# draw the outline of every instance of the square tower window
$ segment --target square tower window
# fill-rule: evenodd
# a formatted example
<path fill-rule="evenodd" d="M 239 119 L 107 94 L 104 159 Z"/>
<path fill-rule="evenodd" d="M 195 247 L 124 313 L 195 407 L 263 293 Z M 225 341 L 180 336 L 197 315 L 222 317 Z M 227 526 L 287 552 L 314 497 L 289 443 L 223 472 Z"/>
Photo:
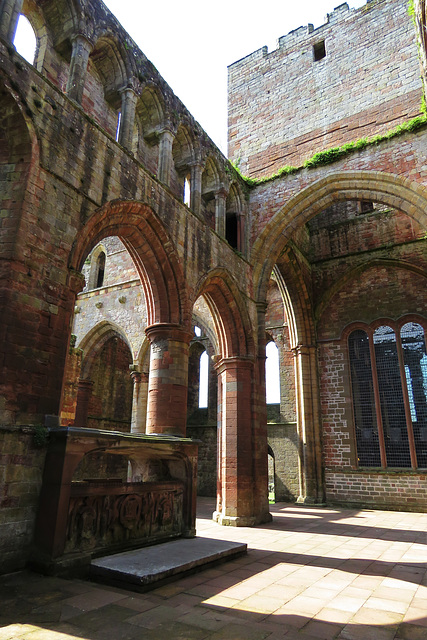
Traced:
<path fill-rule="evenodd" d="M 319 61 L 326 57 L 325 41 L 321 41 L 313 45 L 313 51 L 314 61 Z"/>

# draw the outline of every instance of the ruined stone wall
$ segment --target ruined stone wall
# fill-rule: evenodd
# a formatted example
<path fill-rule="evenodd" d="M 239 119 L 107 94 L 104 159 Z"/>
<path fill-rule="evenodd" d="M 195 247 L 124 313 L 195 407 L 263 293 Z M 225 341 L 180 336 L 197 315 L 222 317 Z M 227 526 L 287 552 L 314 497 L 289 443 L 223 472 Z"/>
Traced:
<path fill-rule="evenodd" d="M 416 470 L 401 474 L 392 469 L 374 470 L 365 469 L 357 471 L 358 467 L 347 342 L 348 327 L 357 322 L 368 325 L 374 321 L 395 322 L 406 316 L 413 318 L 414 313 L 426 319 L 427 309 L 424 292 L 427 261 L 426 241 L 421 239 L 423 231 L 397 211 L 392 218 L 388 212 L 367 215 L 364 228 L 361 219 L 347 223 L 347 231 L 351 233 L 358 227 L 360 242 L 368 241 L 375 244 L 376 252 L 356 253 L 346 259 L 345 276 L 341 271 L 337 261 L 325 259 L 323 264 L 316 264 L 315 280 L 319 297 L 321 290 L 333 293 L 323 304 L 318 300 L 322 311 L 318 324 L 319 348 L 319 364 L 323 433 L 323 453 L 326 475 L 326 499 L 340 504 L 361 502 L 372 505 L 405 508 L 425 508 L 425 498 L 419 490 L 419 476 Z M 389 236 L 399 230 L 393 246 Z M 371 220 L 376 216 L 375 233 Z"/>
<path fill-rule="evenodd" d="M 427 511 L 427 498 L 425 488 L 425 473 L 407 473 L 403 471 L 392 471 L 372 473 L 368 472 L 361 473 L 356 471 L 351 471 L 344 473 L 326 469 L 326 486 L 329 504 L 345 505 L 347 506 L 360 505 L 362 495 L 364 505 L 371 508 L 410 511 Z"/>
<path fill-rule="evenodd" d="M 298 432 L 297 427 L 294 358 L 290 347 L 288 323 L 284 309 L 283 301 L 275 280 L 271 278 L 267 296 L 266 327 L 267 339 L 272 339 L 278 348 L 279 364 L 280 404 L 267 404 L 267 428 L 268 444 L 274 454 L 275 482 L 275 501 L 293 501 L 299 496 L 298 460 Z"/>
<path fill-rule="evenodd" d="M 417 115 L 420 110 L 422 91 L 418 54 L 413 25 L 404 0 L 372 0 L 357 10 L 343 3 L 327 16 L 325 24 L 313 30 L 312 25 L 301 27 L 280 38 L 277 49 L 270 52 L 264 47 L 229 66 L 229 157 L 238 164 L 243 173 L 255 177 L 272 175 L 286 165 L 298 166 L 315 153 L 353 141 L 384 132 Z M 317 61 L 315 50 L 324 42 L 325 56 Z"/>
<path fill-rule="evenodd" d="M 315 183 L 327 177 L 341 176 L 341 172 L 352 172 L 363 171 L 376 172 L 380 175 L 387 174 L 408 179 L 423 185 L 427 185 L 427 169 L 425 163 L 426 128 L 422 128 L 417 132 L 404 134 L 390 140 L 353 153 L 328 165 L 301 170 L 294 174 L 282 177 L 258 186 L 250 194 L 251 224 L 250 234 L 253 247 L 257 239 L 270 220 L 287 205 L 297 204 L 296 195 L 299 199 L 304 190 L 309 189 L 311 198 L 320 200 L 325 194 Z M 353 180 L 353 189 L 352 199 L 361 200 L 371 199 L 371 195 L 364 193 L 355 176 Z M 335 201 L 340 200 L 339 193 L 341 187 L 337 179 Z M 297 226 L 293 220 L 293 229 Z"/>
<path fill-rule="evenodd" d="M 197 494 L 200 496 L 215 497 L 217 490 L 217 425 L 208 424 L 204 424 L 202 419 L 200 424 L 187 424 L 187 436 L 199 441 L 198 452 Z"/>
<path fill-rule="evenodd" d="M 119 337 L 113 336 L 105 343 L 97 354 L 87 374 L 87 379 L 93 382 L 93 386 L 88 409 L 88 427 L 126 432 L 130 432 L 130 426 L 132 405 L 133 387 L 129 372 L 129 367 L 132 362 L 132 358 L 128 347 Z"/>
<path fill-rule="evenodd" d="M 296 424 L 273 423 L 269 422 L 267 426 L 268 443 L 274 455 L 275 467 L 275 497 L 276 501 L 294 502 L 300 494 L 299 482 L 298 461 L 298 437 Z"/>
<path fill-rule="evenodd" d="M 42 480 L 45 456 L 45 438 L 48 432 L 40 425 L 36 427 L 10 427 L 0 426 L 0 572 L 14 571 L 25 566 L 34 530 L 34 524 L 38 506 L 38 498 Z"/>
<path fill-rule="evenodd" d="M 181 203 L 181 194 L 168 188 L 152 173 L 153 165 L 144 168 L 140 159 L 114 140 L 113 123 L 101 122 L 97 112 L 109 104 L 108 74 L 100 75 L 104 89 L 103 102 L 92 108 L 83 98 L 81 106 L 64 93 L 65 79 L 68 75 L 72 30 L 61 10 L 55 14 L 58 2 L 38 3 L 47 36 L 43 42 L 46 67 L 37 66 L 38 71 L 19 56 L 10 44 L 0 41 L 0 181 L 1 185 L 0 338 L 0 422 L 12 428 L 10 437 L 14 442 L 6 452 L 6 456 L 21 455 L 19 426 L 57 424 L 62 397 L 65 425 L 73 410 L 75 389 L 70 386 L 62 396 L 62 385 L 76 295 L 83 283 L 77 272 L 81 264 L 70 267 L 71 252 L 79 239 L 86 244 L 81 261 L 105 235 L 126 237 L 143 263 L 157 260 L 151 246 L 161 247 L 179 265 L 162 280 L 166 287 L 155 300 L 156 307 L 180 309 L 182 322 L 190 322 L 192 298 L 209 270 L 225 263 L 238 288 L 245 291 L 250 280 L 250 268 L 222 237 L 208 229 L 201 212 L 195 213 Z M 93 298 L 103 299 L 105 311 L 122 324 L 124 333 L 139 313 L 145 324 L 145 305 L 140 285 L 133 280 L 120 284 L 121 277 L 131 275 L 122 263 L 103 297 L 100 292 L 88 292 L 87 325 L 81 329 L 84 335 L 89 326 L 104 321 Z M 30 512 L 22 500 L 2 504 L 2 523 L 12 523 L 2 530 L 1 571 L 11 569 L 7 555 L 11 549 L 20 566 L 27 560 L 37 500 L 32 494 Z M 228 163 L 194 121 L 164 82 L 147 62 L 147 85 L 154 79 L 168 106 L 178 119 L 183 118 L 201 146 L 218 158 L 218 165 Z M 110 210 L 105 214 L 91 240 L 87 237 L 87 226 L 92 215 L 113 201 L 119 210 L 113 224 Z M 1 496 L 11 497 L 13 474 L 22 470 L 8 457 L 7 474 L 1 474 Z M 131 338 L 132 358 L 138 355 L 144 336 L 140 326 Z M 160 300 L 168 286 L 175 286 L 178 293 L 173 300 Z M 113 19 L 116 35 L 110 31 L 113 40 L 126 40 L 126 35 Z M 89 61 L 87 83 L 98 81 Z M 38 493 L 40 485 L 30 474 L 34 494 Z M 79 363 L 73 362 L 69 369 L 75 373 Z M 23 473 L 32 468 L 32 464 L 23 465 Z M 61 24 L 71 31 L 60 34 Z M 101 91 L 92 94 L 100 100 Z"/>

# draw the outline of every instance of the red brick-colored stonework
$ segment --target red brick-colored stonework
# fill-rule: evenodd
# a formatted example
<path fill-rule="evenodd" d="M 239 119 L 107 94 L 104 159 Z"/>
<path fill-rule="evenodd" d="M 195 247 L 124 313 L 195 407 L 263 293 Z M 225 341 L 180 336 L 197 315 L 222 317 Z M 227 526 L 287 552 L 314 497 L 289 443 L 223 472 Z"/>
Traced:
<path fill-rule="evenodd" d="M 425 510 L 424 469 L 364 469 L 358 466 L 346 336 L 349 328 L 412 318 L 426 324 L 427 126 L 376 142 L 333 161 L 251 186 L 217 148 L 104 5 L 96 0 L 35 0 L 21 5 L 39 39 L 34 65 L 27 63 L 13 47 L 14 19 L 22 8 L 10 0 L 16 11 L 0 12 L 0 439 L 3 449 L 0 460 L 0 571 L 21 567 L 29 558 L 49 428 L 84 429 L 85 425 L 122 432 L 119 438 L 160 438 L 159 453 L 169 455 L 171 447 L 160 444 L 174 436 L 202 434 L 200 477 L 210 494 L 216 484 L 217 506 L 215 517 L 221 524 L 246 525 L 268 521 L 268 451 L 274 460 L 275 497 L 313 504 L 326 502 Z M 319 29 L 301 28 L 281 38 L 276 51 L 260 50 L 230 67 L 230 153 L 243 172 L 266 177 L 285 164 L 300 164 L 314 152 L 387 132 L 418 113 L 422 95 L 417 39 L 421 47 L 421 74 L 425 74 L 424 1 L 415 2 L 415 29 L 403 0 L 373 0 L 356 10 L 340 4 Z M 125 453 L 119 464 L 95 455 L 81 463 L 78 477 L 132 479 L 137 483 L 152 479 L 163 464 L 150 461 L 144 452 L 132 468 Z M 265 348 L 272 339 L 279 349 L 281 402 L 266 407 Z M 196 405 L 198 377 L 191 351 L 205 347 L 210 360 L 208 408 L 202 412 Z M 184 515 L 193 536 L 196 467 L 193 445 L 189 445 L 189 493 Z M 84 460 L 83 439 L 73 430 L 74 459 Z M 64 533 L 69 510 L 65 500 L 55 521 Z M 190 186 L 190 205 L 183 204 L 185 180 Z M 75 463 L 63 460 L 72 483 Z M 55 465 L 46 469 L 46 478 L 59 477 Z"/>
<path fill-rule="evenodd" d="M 317 152 L 387 131 L 392 127 L 419 114 L 421 105 L 422 85 L 419 75 L 418 53 L 412 23 L 405 4 L 399 0 L 376 1 L 352 10 L 346 2 L 328 14 L 324 25 L 314 29 L 312 25 L 301 27 L 279 38 L 278 47 L 268 53 L 266 46 L 229 66 L 229 154 L 245 174 L 255 177 L 272 175 L 286 165 L 298 166 Z M 315 60 L 314 46 L 324 41 L 326 55 L 321 59 Z M 398 41 L 400 55 L 390 59 Z M 382 38 L 372 24 L 381 24 Z"/>

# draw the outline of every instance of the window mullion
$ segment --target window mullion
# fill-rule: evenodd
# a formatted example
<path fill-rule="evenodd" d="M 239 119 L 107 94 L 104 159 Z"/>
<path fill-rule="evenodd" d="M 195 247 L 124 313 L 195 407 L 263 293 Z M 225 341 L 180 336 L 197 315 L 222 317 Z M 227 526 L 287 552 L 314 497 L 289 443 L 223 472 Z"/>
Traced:
<path fill-rule="evenodd" d="M 383 423 L 382 419 L 380 395 L 379 390 L 377 370 L 375 352 L 372 333 L 370 330 L 369 335 L 369 345 L 374 393 L 375 401 L 375 407 L 378 431 L 379 446 L 380 450 L 381 464 L 383 468 L 387 468 L 387 461 L 384 437 Z"/>

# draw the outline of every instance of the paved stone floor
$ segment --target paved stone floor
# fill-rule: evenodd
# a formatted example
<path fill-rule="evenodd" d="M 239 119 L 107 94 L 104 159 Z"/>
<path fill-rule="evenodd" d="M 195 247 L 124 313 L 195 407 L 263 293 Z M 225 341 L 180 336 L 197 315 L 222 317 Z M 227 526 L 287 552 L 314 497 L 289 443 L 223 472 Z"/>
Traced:
<path fill-rule="evenodd" d="M 254 528 L 223 528 L 210 521 L 213 503 L 205 499 L 199 501 L 198 533 L 202 536 L 247 542 L 249 547 L 248 556 L 183 579 L 145 594 L 137 594 L 81 581 L 42 577 L 26 571 L 0 578 L 0 640 L 19 638 L 27 640 L 221 640 L 275 640 L 281 638 L 288 640 L 387 640 L 392 639 L 427 640 L 427 514 L 319 508 L 280 504 L 272 506 L 274 522 Z"/>

